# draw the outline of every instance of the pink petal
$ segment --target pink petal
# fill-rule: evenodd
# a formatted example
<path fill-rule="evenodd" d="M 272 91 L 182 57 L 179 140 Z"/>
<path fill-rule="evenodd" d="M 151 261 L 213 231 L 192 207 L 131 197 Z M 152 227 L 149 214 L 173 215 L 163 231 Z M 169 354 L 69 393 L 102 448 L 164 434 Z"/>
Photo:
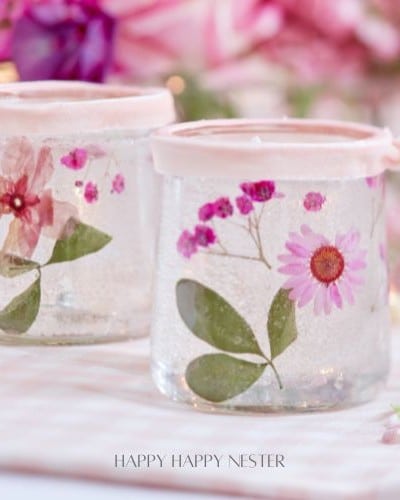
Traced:
<path fill-rule="evenodd" d="M 34 193 L 40 193 L 50 179 L 53 174 L 54 169 L 52 156 L 50 147 L 42 147 L 39 151 L 35 170 L 34 171 L 30 178 L 29 190 Z"/>
<path fill-rule="evenodd" d="M 302 293 L 299 301 L 298 302 L 298 307 L 302 307 L 309 303 L 311 301 L 315 294 L 315 292 L 318 286 L 316 283 L 309 283 L 305 290 Z"/>
<path fill-rule="evenodd" d="M 14 218 L 10 224 L 8 228 L 8 232 L 3 245 L 2 252 L 7 253 L 17 253 L 19 249 L 18 241 L 19 237 L 20 227 L 22 223 L 21 219 Z"/>
<path fill-rule="evenodd" d="M 358 270 L 366 268 L 366 263 L 364 260 L 358 259 L 354 259 L 356 260 L 353 260 L 346 262 L 346 268 L 350 269 L 351 270 Z"/>
<path fill-rule="evenodd" d="M 354 284 L 355 285 L 363 285 L 365 282 L 364 278 L 361 277 L 351 272 L 347 271 L 345 275 L 346 278 L 350 285 Z"/>
<path fill-rule="evenodd" d="M 31 257 L 37 245 L 40 236 L 41 228 L 40 224 L 30 223 L 22 223 L 20 227 L 18 241 L 19 250 L 21 256 L 27 257 Z"/>
<path fill-rule="evenodd" d="M 324 311 L 326 315 L 329 315 L 331 312 L 332 306 L 332 302 L 330 296 L 329 291 L 327 287 L 324 287 Z"/>
<path fill-rule="evenodd" d="M 325 296 L 325 292 L 326 288 L 325 285 L 320 285 L 316 293 L 314 303 L 314 311 L 315 315 L 319 315 L 321 313 L 323 309 Z"/>
<path fill-rule="evenodd" d="M 350 230 L 345 236 L 340 238 L 340 242 L 336 245 L 344 252 L 350 252 L 354 250 L 358 245 L 360 240 L 360 234 L 359 232 L 354 230 Z"/>
<path fill-rule="evenodd" d="M 299 264 L 307 262 L 307 259 L 302 258 L 291 254 L 282 254 L 284 255 L 280 255 L 276 258 L 282 262 L 290 264 Z"/>
<path fill-rule="evenodd" d="M 309 252 L 307 249 L 300 245 L 295 243 L 287 242 L 286 241 L 285 247 L 295 255 L 299 257 L 307 257 L 309 256 Z"/>
<path fill-rule="evenodd" d="M 342 296 L 343 296 L 350 305 L 354 305 L 354 298 L 351 287 L 347 281 L 345 276 L 343 276 L 341 280 L 338 282 L 338 286 Z"/>
<path fill-rule="evenodd" d="M 304 273 L 307 269 L 305 265 L 303 264 L 288 264 L 284 266 L 283 266 L 278 269 L 279 272 L 284 273 L 282 274 L 296 275 Z"/>
<path fill-rule="evenodd" d="M 309 276 L 306 274 L 301 274 L 303 275 L 298 275 L 290 277 L 290 278 L 281 286 L 286 289 L 291 289 L 301 287 L 305 284 L 309 282 L 310 280 Z"/>
<path fill-rule="evenodd" d="M 52 194 L 51 190 L 47 189 L 43 194 L 38 205 L 34 207 L 38 213 L 41 226 L 50 226 L 53 224 L 54 214 Z"/>
<path fill-rule="evenodd" d="M 343 304 L 341 295 L 337 286 L 336 283 L 331 283 L 328 288 L 330 296 L 331 299 L 338 309 L 341 309 Z"/>
<path fill-rule="evenodd" d="M 23 138 L 15 138 L 7 141 L 2 159 L 1 168 L 3 174 L 10 179 L 15 182 L 24 175 L 29 175 L 34 168 L 34 150 L 32 145 L 26 138 L 22 137 Z"/>
<path fill-rule="evenodd" d="M 78 219 L 79 214 L 77 208 L 71 204 L 67 202 L 61 202 L 53 199 L 53 221 L 52 225 L 44 228 L 43 234 L 49 238 L 58 239 L 61 235 L 69 219 L 73 218 Z"/>

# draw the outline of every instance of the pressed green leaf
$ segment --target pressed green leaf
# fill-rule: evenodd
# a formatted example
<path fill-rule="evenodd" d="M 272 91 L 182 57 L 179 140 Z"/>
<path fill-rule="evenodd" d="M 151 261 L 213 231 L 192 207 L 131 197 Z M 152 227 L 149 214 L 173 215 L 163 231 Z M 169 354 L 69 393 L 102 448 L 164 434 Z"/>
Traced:
<path fill-rule="evenodd" d="M 112 238 L 105 233 L 95 228 L 80 222 L 74 219 L 70 219 L 65 226 L 62 237 L 55 244 L 52 255 L 46 265 L 62 262 L 74 260 L 84 256 L 98 251 L 108 244 Z"/>
<path fill-rule="evenodd" d="M 281 354 L 296 338 L 298 334 L 296 325 L 295 314 L 295 304 L 289 297 L 290 290 L 280 289 L 275 296 L 271 305 L 269 312 L 267 326 L 272 360 Z"/>
<path fill-rule="evenodd" d="M 204 399 L 213 402 L 219 402 L 227 400 L 243 392 L 256 382 L 265 369 L 266 364 L 257 364 L 235 358 L 226 354 L 206 354 L 192 361 L 188 366 L 186 370 L 186 381 L 192 391 Z"/>
<path fill-rule="evenodd" d="M 18 256 L 10 254 L 5 254 L 0 257 L 0 275 L 8 278 L 12 278 L 19 275 L 23 274 L 39 267 L 38 263 L 30 260 L 24 259 Z"/>
<path fill-rule="evenodd" d="M 222 350 L 235 353 L 250 353 L 262 355 L 259 345 L 249 325 L 226 300 L 214 291 L 193 280 L 183 279 L 176 284 L 176 293 L 177 305 L 181 318 L 191 332 L 204 341 Z"/>
<path fill-rule="evenodd" d="M 8 333 L 15 333 L 20 334 L 24 333 L 28 330 L 35 320 L 39 310 L 41 293 L 40 282 L 40 276 L 31 286 L 19 295 L 13 298 L 9 304 L 0 312 L 0 329 Z"/>

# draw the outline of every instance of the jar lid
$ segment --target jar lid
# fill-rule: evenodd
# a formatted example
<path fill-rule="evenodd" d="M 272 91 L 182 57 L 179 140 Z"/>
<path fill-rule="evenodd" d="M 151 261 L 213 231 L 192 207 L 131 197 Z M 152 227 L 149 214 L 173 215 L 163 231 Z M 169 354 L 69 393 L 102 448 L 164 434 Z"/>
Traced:
<path fill-rule="evenodd" d="M 155 167 L 161 173 L 182 176 L 217 177 L 284 179 L 316 179 L 365 177 L 377 175 L 381 173 L 399 159 L 398 149 L 394 146 L 392 136 L 389 130 L 362 124 L 348 122 L 302 119 L 258 120 L 236 119 L 232 120 L 214 120 L 184 123 L 165 127 L 152 134 L 152 145 Z"/>
<path fill-rule="evenodd" d="M 163 88 L 141 88 L 119 85 L 108 85 L 82 82 L 62 81 L 40 81 L 36 82 L 19 82 L 0 85 L 0 121 L 1 125 L 0 136 L 25 135 L 65 135 L 116 130 L 155 128 L 173 122 L 175 118 L 173 99 L 169 91 Z"/>

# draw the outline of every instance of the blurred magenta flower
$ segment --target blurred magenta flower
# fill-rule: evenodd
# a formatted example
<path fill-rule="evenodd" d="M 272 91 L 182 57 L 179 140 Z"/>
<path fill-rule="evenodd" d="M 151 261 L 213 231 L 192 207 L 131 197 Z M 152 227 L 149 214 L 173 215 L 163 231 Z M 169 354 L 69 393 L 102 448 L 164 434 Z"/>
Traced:
<path fill-rule="evenodd" d="M 10 44 L 12 32 L 13 25 L 16 19 L 20 16 L 24 6 L 24 0 L 0 0 L 0 61 L 6 60 L 10 59 Z"/>
<path fill-rule="evenodd" d="M 22 80 L 54 79 L 83 80 L 99 82 L 103 81 L 112 63 L 114 43 L 115 21 L 100 5 L 97 0 L 41 0 L 27 3 L 22 15 L 15 23 L 11 43 L 11 54 Z"/>

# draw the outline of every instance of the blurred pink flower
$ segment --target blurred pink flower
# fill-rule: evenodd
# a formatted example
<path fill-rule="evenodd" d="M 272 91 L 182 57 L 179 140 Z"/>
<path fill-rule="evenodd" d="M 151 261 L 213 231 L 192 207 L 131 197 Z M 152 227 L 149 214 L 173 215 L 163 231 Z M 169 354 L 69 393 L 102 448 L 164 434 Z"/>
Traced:
<path fill-rule="evenodd" d="M 362 3 L 358 0 L 338 0 L 332 1 L 318 0 L 249 0 L 245 2 L 232 2 L 232 21 L 235 31 L 242 34 L 243 44 L 239 54 L 261 54 L 268 60 L 292 71 L 306 83 L 316 83 L 328 80 L 333 77 L 341 82 L 352 81 L 377 64 L 397 60 L 400 54 L 400 32 L 390 16 L 386 17 L 384 11 L 370 8 L 374 0 Z"/>
<path fill-rule="evenodd" d="M 11 43 L 11 54 L 22 80 L 57 79 L 86 80 L 99 82 L 103 81 L 112 62 L 115 21 L 109 14 L 102 10 L 98 1 L 94 0 L 40 0 L 31 3 L 27 2 L 25 10 L 15 23 Z"/>
<path fill-rule="evenodd" d="M 209 2 L 202 0 L 142 0 L 129 1 L 125 0 L 101 0 L 101 5 L 118 20 L 114 66 L 115 71 L 124 75 L 129 75 L 137 81 L 161 76 L 181 69 L 198 71 L 204 64 L 206 39 L 205 27 L 206 23 L 205 19 Z"/>
<path fill-rule="evenodd" d="M 2 158 L 0 184 L 0 216 L 8 214 L 14 217 L 10 224 L 2 252 L 16 252 L 25 257 L 30 257 L 37 245 L 42 229 L 45 229 L 45 235 L 57 239 L 69 218 L 77 216 L 77 210 L 73 205 L 55 200 L 50 189 L 45 188 L 53 173 L 54 167 L 50 148 L 44 146 L 39 150 L 36 161 L 33 146 L 24 138 L 9 140 Z"/>

